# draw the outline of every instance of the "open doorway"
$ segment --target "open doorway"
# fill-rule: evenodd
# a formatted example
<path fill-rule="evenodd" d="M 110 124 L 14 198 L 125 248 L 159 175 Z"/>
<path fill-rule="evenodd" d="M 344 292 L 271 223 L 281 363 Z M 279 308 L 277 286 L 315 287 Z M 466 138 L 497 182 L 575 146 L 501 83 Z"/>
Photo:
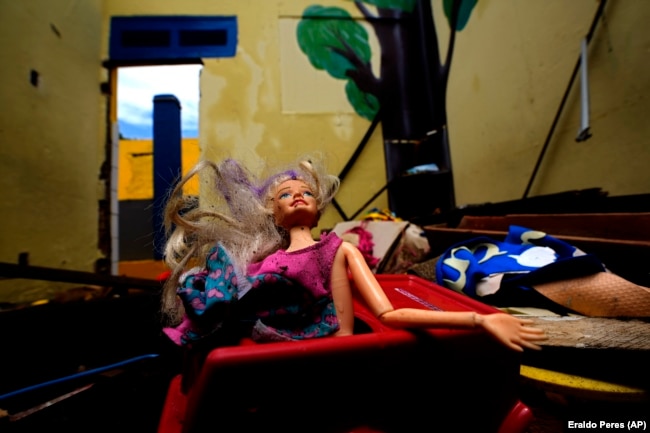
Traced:
<path fill-rule="evenodd" d="M 181 106 L 181 150 L 188 155 L 183 159 L 190 160 L 198 158 L 198 126 L 199 78 L 202 65 L 170 65 L 122 67 L 117 69 L 117 118 L 119 141 L 118 158 L 117 191 L 119 262 L 128 261 L 150 260 L 154 257 L 152 204 L 154 199 L 153 176 L 153 117 L 154 98 L 158 95 L 172 95 L 177 98 Z"/>
<path fill-rule="evenodd" d="M 106 195 L 99 200 L 99 249 L 107 256 L 98 266 L 113 274 L 122 273 L 120 264 L 125 260 L 150 260 L 154 255 L 152 213 L 152 195 L 145 186 L 153 183 L 144 180 L 153 176 L 152 169 L 142 167 L 153 167 L 153 150 L 152 143 L 144 150 L 131 152 L 134 170 L 126 177 L 127 162 L 120 164 L 120 142 L 124 139 L 146 140 L 153 136 L 153 97 L 157 94 L 174 95 L 182 106 L 182 141 L 193 140 L 198 157 L 198 115 L 199 75 L 204 59 L 234 57 L 236 53 L 238 28 L 236 16 L 174 16 L 113 16 L 110 21 L 109 58 L 103 64 L 109 71 L 109 80 L 105 87 L 109 102 L 107 112 L 106 162 L 99 177 L 106 187 Z M 124 90 L 121 79 L 132 74 L 135 85 Z M 162 75 L 165 88 L 145 92 Z M 175 74 L 188 70 L 186 65 L 192 65 L 188 76 Z M 187 149 L 183 148 L 182 166 L 186 166 L 185 155 Z M 190 89 L 190 103 L 185 97 L 185 89 Z M 139 210 L 132 213 L 129 206 Z"/>

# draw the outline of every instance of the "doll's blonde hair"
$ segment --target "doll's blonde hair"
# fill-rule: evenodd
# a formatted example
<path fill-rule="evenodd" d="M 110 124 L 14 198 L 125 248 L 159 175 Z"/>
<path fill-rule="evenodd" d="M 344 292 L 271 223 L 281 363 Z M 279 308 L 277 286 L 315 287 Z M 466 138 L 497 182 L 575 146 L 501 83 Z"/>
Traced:
<path fill-rule="evenodd" d="M 220 242 L 228 251 L 238 273 L 245 274 L 248 264 L 258 261 L 286 245 L 286 234 L 276 226 L 271 199 L 280 183 L 290 179 L 303 181 L 309 186 L 316 200 L 319 216 L 333 199 L 340 185 L 338 177 L 328 174 L 321 156 L 311 156 L 277 168 L 265 176 L 257 176 L 234 159 L 227 159 L 219 163 L 206 160 L 201 161 L 184 176 L 171 192 L 165 210 L 164 221 L 167 239 L 164 251 L 165 262 L 172 272 L 164 287 L 162 309 L 170 323 L 177 323 L 182 316 L 182 308 L 176 296 L 179 279 L 183 272 L 194 266 L 204 266 L 206 257 L 210 249 Z M 198 175 L 201 182 L 201 199 L 183 194 L 183 187 L 189 180 Z"/>

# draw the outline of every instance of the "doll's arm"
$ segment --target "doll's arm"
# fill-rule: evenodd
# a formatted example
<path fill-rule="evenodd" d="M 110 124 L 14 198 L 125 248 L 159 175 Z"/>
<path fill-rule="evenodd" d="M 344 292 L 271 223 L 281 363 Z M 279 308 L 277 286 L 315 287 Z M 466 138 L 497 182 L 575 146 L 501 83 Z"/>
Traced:
<path fill-rule="evenodd" d="M 338 256 L 342 253 L 355 285 L 370 309 L 382 323 L 395 328 L 420 328 L 435 327 L 482 328 L 498 341 L 514 350 L 521 351 L 525 348 L 534 349 L 541 349 L 535 342 L 547 339 L 543 330 L 527 326 L 533 321 L 521 319 L 505 313 L 499 313 L 484 315 L 473 312 L 444 312 L 409 308 L 395 309 L 392 305 L 359 251 L 355 246 L 347 242 L 342 242 Z M 338 264 L 335 259 L 335 269 Z"/>

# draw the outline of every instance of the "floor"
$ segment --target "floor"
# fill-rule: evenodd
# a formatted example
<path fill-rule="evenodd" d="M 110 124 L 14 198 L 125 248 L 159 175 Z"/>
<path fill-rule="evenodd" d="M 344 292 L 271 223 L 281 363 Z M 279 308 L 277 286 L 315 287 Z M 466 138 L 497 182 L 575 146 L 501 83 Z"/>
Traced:
<path fill-rule="evenodd" d="M 155 361 L 147 364 L 146 368 L 126 371 L 111 377 L 104 377 L 94 383 L 93 387 L 52 405 L 39 410 L 19 421 L 11 422 L 6 418 L 0 418 L 0 431 L 8 433 L 27 433 L 45 431 L 64 431 L 70 433 L 82 432 L 105 433 L 121 432 L 156 433 L 167 385 L 171 377 L 167 367 L 159 362 Z M 647 421 L 649 410 L 647 403 L 621 403 L 585 401 L 581 402 L 571 401 L 560 395 L 552 395 L 533 387 L 523 386 L 521 390 L 521 399 L 533 412 L 535 418 L 524 433 L 559 433 L 569 431 L 566 426 L 568 420 L 581 421 L 625 421 L 642 419 Z M 18 410 L 10 412 L 16 415 Z"/>

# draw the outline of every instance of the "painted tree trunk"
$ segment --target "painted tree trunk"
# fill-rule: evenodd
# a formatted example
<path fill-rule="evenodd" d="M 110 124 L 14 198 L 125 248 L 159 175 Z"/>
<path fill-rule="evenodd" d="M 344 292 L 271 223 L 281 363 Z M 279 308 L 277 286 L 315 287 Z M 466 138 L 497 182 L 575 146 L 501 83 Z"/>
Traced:
<path fill-rule="evenodd" d="M 372 23 L 382 50 L 379 100 L 382 112 L 382 126 L 390 208 L 403 218 L 425 216 L 450 210 L 455 205 L 448 138 L 446 127 L 446 86 L 448 65 L 442 66 L 439 57 L 438 43 L 430 3 L 422 0 L 412 14 L 391 9 L 378 9 L 378 21 Z M 433 163 L 438 166 L 438 172 L 428 171 L 405 176 L 406 171 L 415 167 Z"/>

